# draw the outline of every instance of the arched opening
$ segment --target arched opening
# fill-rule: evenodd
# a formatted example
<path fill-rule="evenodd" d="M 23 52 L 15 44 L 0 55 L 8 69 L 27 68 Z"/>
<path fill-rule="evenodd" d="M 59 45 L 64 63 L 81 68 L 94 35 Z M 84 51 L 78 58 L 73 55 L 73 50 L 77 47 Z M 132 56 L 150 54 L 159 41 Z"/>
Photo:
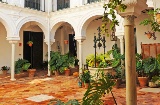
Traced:
<path fill-rule="evenodd" d="M 63 54 L 68 53 L 68 52 L 72 55 L 77 56 L 77 43 L 75 39 L 74 40 L 75 32 L 73 28 L 69 23 L 65 22 L 60 22 L 56 24 L 53 29 L 55 29 L 56 30 L 54 38 L 55 38 L 55 42 L 52 46 L 52 50 L 54 51 L 58 51 L 62 53 Z"/>
<path fill-rule="evenodd" d="M 45 58 L 47 46 L 43 41 L 44 39 L 44 34 L 42 30 L 37 24 L 37 22 L 31 21 L 26 23 L 21 27 L 19 34 L 20 36 L 20 41 L 18 43 L 18 48 L 19 46 L 18 51 L 19 49 L 18 53 L 19 57 L 17 58 L 22 58 L 28 60 L 31 64 L 31 68 L 40 69 L 44 68 L 43 67 L 43 61 Z M 31 46 L 29 46 L 29 41 L 31 41 L 33 45 Z"/>

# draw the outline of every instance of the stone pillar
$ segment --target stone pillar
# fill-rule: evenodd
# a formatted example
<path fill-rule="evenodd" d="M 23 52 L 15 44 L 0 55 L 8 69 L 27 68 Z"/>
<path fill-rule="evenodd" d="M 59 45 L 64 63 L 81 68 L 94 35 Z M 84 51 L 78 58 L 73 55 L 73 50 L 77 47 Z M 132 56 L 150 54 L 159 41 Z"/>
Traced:
<path fill-rule="evenodd" d="M 53 42 L 48 43 L 47 41 L 46 44 L 48 45 L 48 63 L 50 60 L 50 56 L 51 46 L 53 43 Z M 50 76 L 51 74 L 50 69 L 50 67 L 49 62 L 48 64 L 48 72 L 47 76 Z"/>
<path fill-rule="evenodd" d="M 83 73 L 82 72 L 81 68 L 84 68 L 82 67 L 83 61 L 83 42 L 85 39 L 85 37 L 81 37 L 83 36 L 79 37 L 75 37 L 75 40 L 77 40 L 79 45 L 79 55 L 78 60 L 79 58 L 79 73 Z"/>
<path fill-rule="evenodd" d="M 123 56 L 124 52 L 124 34 L 120 36 L 116 36 L 120 39 L 120 52 Z M 121 65 L 122 69 L 121 74 L 121 78 L 125 78 L 123 77 L 124 75 L 124 60 L 121 60 Z"/>
<path fill-rule="evenodd" d="M 16 80 L 14 76 L 15 74 L 15 43 L 16 45 L 17 41 L 9 41 L 9 44 L 10 42 L 12 47 L 11 60 L 11 79 L 9 80 L 13 81 Z"/>
<path fill-rule="evenodd" d="M 125 105 L 137 105 L 137 99 L 136 82 L 136 70 L 135 66 L 136 68 L 135 61 L 135 45 L 134 28 L 134 20 L 135 16 L 133 15 L 127 15 L 129 16 L 125 16 L 124 19 L 125 41 L 125 65 L 126 71 L 125 69 L 126 73 L 126 102 L 127 104 Z"/>

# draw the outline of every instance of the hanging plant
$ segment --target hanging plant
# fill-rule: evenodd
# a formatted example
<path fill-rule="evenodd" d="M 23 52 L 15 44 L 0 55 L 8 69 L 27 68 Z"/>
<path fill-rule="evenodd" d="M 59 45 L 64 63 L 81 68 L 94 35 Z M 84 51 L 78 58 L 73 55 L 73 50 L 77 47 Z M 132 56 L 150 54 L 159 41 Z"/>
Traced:
<path fill-rule="evenodd" d="M 155 32 L 160 32 L 160 19 L 159 21 L 160 17 L 158 17 L 159 15 L 160 8 L 158 8 L 154 10 L 153 9 L 148 11 L 147 14 L 149 15 L 149 19 L 148 17 L 139 23 L 141 24 L 139 25 L 150 26 L 151 28 L 152 33 Z"/>
<path fill-rule="evenodd" d="M 126 5 L 121 2 L 125 0 L 109 0 L 109 3 L 108 4 L 104 4 L 103 8 L 105 9 L 104 14 L 102 20 L 103 24 L 101 28 L 103 33 L 104 33 L 108 34 L 106 35 L 109 36 L 109 32 L 111 31 L 115 31 L 115 26 L 118 25 L 119 25 L 119 23 L 117 19 L 116 18 L 116 11 L 114 10 L 119 10 L 120 12 L 124 12 L 127 7 Z M 108 29 L 106 28 L 109 24 L 110 28 Z M 111 17 L 111 20 L 108 18 Z"/>
<path fill-rule="evenodd" d="M 28 41 L 27 44 L 31 47 L 33 43 L 33 41 Z"/>

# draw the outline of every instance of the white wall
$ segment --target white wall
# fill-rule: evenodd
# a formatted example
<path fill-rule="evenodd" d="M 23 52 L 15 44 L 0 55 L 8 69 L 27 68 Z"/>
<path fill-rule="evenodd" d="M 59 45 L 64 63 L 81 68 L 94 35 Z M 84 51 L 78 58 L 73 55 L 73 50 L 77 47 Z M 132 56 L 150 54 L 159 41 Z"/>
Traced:
<path fill-rule="evenodd" d="M 11 44 L 8 43 L 10 42 L 6 40 L 7 34 L 6 30 L 2 23 L 0 23 L 0 43 L 1 41 L 0 48 L 0 70 L 2 66 L 7 66 L 11 67 Z M 2 73 L 1 70 L 0 73 Z"/>
<path fill-rule="evenodd" d="M 91 22 L 88 27 L 86 31 L 86 39 L 83 43 L 83 64 L 87 63 L 86 62 L 85 60 L 86 60 L 87 55 L 92 54 L 94 54 L 95 50 L 93 46 L 94 44 L 93 40 L 94 38 L 94 34 L 95 32 L 97 37 L 98 37 L 98 33 L 97 28 L 102 25 L 102 24 L 101 20 L 95 20 Z M 106 46 L 106 50 L 105 48 L 106 52 L 112 49 L 112 47 L 115 43 L 115 41 L 110 41 L 110 37 L 105 36 L 106 40 L 106 44 L 105 42 Z M 104 53 L 104 50 L 102 46 L 100 49 L 97 47 L 97 52 L 98 54 L 103 53 Z"/>
<path fill-rule="evenodd" d="M 151 39 L 147 39 L 149 38 L 145 35 L 144 36 L 144 32 L 146 32 L 151 31 L 151 27 L 149 26 L 147 26 L 139 25 L 141 21 L 145 18 L 147 18 L 147 15 L 145 14 L 140 15 L 138 18 L 135 19 L 136 32 L 137 42 L 137 52 L 140 53 L 141 53 L 141 41 L 143 45 L 144 44 L 149 44 L 156 43 L 160 43 L 160 33 L 157 32 L 156 35 L 157 39 L 155 40 L 153 40 L 153 36 Z"/>

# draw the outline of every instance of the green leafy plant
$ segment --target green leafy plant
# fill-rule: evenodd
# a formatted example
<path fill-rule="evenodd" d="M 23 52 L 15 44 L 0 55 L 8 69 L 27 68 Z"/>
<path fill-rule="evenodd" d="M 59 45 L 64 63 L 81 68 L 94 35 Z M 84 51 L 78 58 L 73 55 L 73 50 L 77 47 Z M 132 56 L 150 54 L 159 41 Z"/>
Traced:
<path fill-rule="evenodd" d="M 23 70 L 28 70 L 28 69 L 30 66 L 31 65 L 28 60 L 22 59 L 17 59 L 19 60 L 15 61 L 15 73 L 17 74 L 21 72 Z"/>
<path fill-rule="evenodd" d="M 155 19 L 156 15 L 157 14 L 158 14 L 160 10 L 160 8 L 158 8 L 154 10 L 152 9 L 147 12 L 147 13 L 149 16 L 149 18 L 146 18 L 140 22 L 140 25 L 143 25 L 148 27 L 149 25 L 151 28 L 151 32 L 149 33 L 154 33 L 152 35 L 154 38 L 155 40 L 156 38 L 154 34 L 156 32 L 160 32 L 160 24 L 155 20 L 156 18 Z M 145 33 L 146 33 L 146 32 L 145 31 Z"/>
<path fill-rule="evenodd" d="M 114 84 L 114 82 L 110 80 L 107 76 L 103 76 L 102 74 L 102 77 L 95 81 L 92 81 L 89 88 L 88 89 L 85 93 L 83 98 L 82 105 L 102 105 L 103 103 L 103 102 L 102 98 L 105 93 L 107 93 L 111 92 L 112 88 L 112 87 Z"/>
<path fill-rule="evenodd" d="M 52 71 L 58 71 L 62 73 L 63 71 L 64 73 L 64 68 L 67 68 L 65 67 L 69 68 L 70 65 L 74 65 L 75 60 L 74 57 L 74 56 L 69 55 L 69 53 L 63 55 L 59 53 L 61 52 L 56 52 L 52 51 L 51 54 L 51 58 L 49 62 L 51 72 Z"/>
<path fill-rule="evenodd" d="M 118 25 L 119 25 L 119 23 L 117 19 L 116 18 L 116 11 L 114 10 L 119 10 L 120 12 L 124 12 L 127 7 L 126 5 L 121 2 L 124 0 L 109 0 L 109 3 L 108 4 L 104 4 L 103 8 L 105 9 L 104 14 L 102 20 L 103 24 L 101 28 L 104 33 L 107 33 L 107 36 L 109 36 L 109 32 L 111 31 L 115 31 L 115 26 Z M 110 25 L 110 29 L 105 28 L 109 25 Z M 108 18 L 111 17 L 111 20 Z"/>
<path fill-rule="evenodd" d="M 7 66 L 2 66 L 1 69 L 2 71 L 6 70 L 7 71 L 11 68 Z"/>

